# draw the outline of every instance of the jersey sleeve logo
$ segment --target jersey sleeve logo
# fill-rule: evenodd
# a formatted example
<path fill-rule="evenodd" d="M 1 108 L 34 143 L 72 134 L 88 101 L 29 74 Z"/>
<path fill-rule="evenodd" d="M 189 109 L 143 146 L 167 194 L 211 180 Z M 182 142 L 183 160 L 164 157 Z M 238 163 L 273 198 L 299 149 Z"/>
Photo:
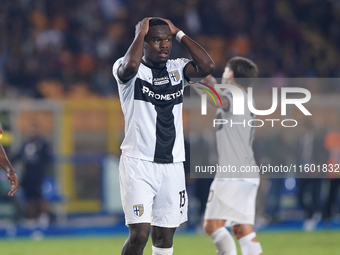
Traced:
<path fill-rule="evenodd" d="M 169 72 L 169 75 L 171 79 L 175 82 L 178 82 L 180 78 L 180 76 L 177 70 Z"/>
<path fill-rule="evenodd" d="M 140 205 L 134 205 L 133 208 L 134 212 L 136 216 L 140 217 L 142 216 L 144 212 L 144 208 L 143 204 L 138 204 Z"/>

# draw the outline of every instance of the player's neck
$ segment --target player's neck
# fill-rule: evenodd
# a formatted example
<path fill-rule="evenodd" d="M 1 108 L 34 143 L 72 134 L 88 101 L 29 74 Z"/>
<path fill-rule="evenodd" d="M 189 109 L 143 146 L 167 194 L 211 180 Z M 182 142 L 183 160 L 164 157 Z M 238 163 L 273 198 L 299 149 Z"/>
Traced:
<path fill-rule="evenodd" d="M 232 85 L 236 86 L 245 91 L 246 93 L 247 91 L 247 89 L 245 87 L 240 85 L 233 81 L 232 80 L 231 85 Z"/>
<path fill-rule="evenodd" d="M 142 62 L 148 66 L 148 67 L 153 68 L 161 68 L 165 67 L 166 63 L 160 63 L 154 62 L 148 59 L 144 56 L 142 58 Z"/>

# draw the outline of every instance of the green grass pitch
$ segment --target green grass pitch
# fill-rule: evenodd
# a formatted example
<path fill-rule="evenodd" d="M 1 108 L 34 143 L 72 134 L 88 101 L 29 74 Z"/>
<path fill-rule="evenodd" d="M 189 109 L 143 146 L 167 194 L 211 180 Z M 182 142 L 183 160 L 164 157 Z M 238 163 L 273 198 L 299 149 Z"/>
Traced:
<path fill-rule="evenodd" d="M 120 255 L 121 248 L 124 242 L 126 237 L 86 237 L 82 238 L 68 237 L 62 238 L 46 238 L 40 241 L 36 241 L 29 239 L 4 239 L 0 241 L 0 254 L 3 255 L 99 255 Z M 258 238 L 262 244 L 264 250 L 264 254 L 272 255 L 340 255 L 340 232 L 324 232 L 306 233 L 300 232 L 268 233 L 258 233 Z M 176 235 L 174 242 L 174 255 L 215 255 L 215 249 L 209 237 L 202 235 Z M 143 255 L 151 255 L 151 245 L 149 241 Z"/>

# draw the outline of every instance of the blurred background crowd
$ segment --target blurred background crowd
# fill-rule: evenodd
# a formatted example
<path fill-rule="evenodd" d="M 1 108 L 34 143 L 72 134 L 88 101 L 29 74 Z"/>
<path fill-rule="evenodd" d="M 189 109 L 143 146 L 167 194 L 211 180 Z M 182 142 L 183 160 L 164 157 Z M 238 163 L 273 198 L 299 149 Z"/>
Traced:
<path fill-rule="evenodd" d="M 0 8 L 0 82 L 1 97 L 27 96 L 32 97 L 63 98 L 80 96 L 110 96 L 118 93 L 111 72 L 111 67 L 115 60 L 124 55 L 134 36 L 134 26 L 146 16 L 157 16 L 169 18 L 175 24 L 207 49 L 217 65 L 214 76 L 221 76 L 227 59 L 236 55 L 248 56 L 259 65 L 260 77 L 340 77 L 340 59 L 339 55 L 340 41 L 340 3 L 335 0 L 258 0 L 227 1 L 219 0 L 214 1 L 202 0 L 173 1 L 165 0 L 158 1 L 108 0 L 14 0 L 3 2 Z M 172 57 L 187 56 L 186 51 L 175 42 Z M 331 92 L 339 90 L 337 86 L 329 86 L 322 89 Z"/>
<path fill-rule="evenodd" d="M 259 77 L 270 78 L 340 78 L 340 2 L 336 0 L 185 0 L 148 0 L 142 1 L 124 0 L 4 0 L 0 4 L 0 126 L 6 131 L 2 143 L 7 147 L 12 160 L 22 164 L 23 191 L 27 194 L 9 202 L 14 204 L 15 220 L 20 221 L 24 218 L 37 219 L 46 226 L 50 220 L 47 214 L 57 213 L 56 217 L 63 217 L 72 213 L 107 213 L 120 211 L 113 205 L 104 206 L 113 191 L 106 187 L 105 179 L 114 180 L 105 170 L 107 166 L 116 167 L 117 160 L 109 163 L 104 162 L 105 157 L 112 154 L 119 155 L 119 143 L 123 135 L 123 120 L 117 99 L 117 86 L 112 74 L 112 65 L 119 58 L 123 56 L 133 40 L 135 25 L 146 16 L 157 16 L 167 18 L 204 47 L 216 63 L 215 77 L 221 77 L 227 60 L 236 55 L 250 58 L 259 65 Z M 335 82 L 329 82 L 313 88 L 313 96 L 319 96 L 328 108 L 320 108 L 313 115 L 315 122 L 307 122 L 287 134 L 280 129 L 275 132 L 259 131 L 254 144 L 255 155 L 258 163 L 285 164 L 309 164 L 340 163 L 339 100 L 331 101 L 326 96 L 340 96 L 340 86 Z M 305 229 L 313 229 L 320 219 L 339 219 L 339 203 L 340 183 L 336 176 L 323 176 L 324 178 L 301 179 L 287 178 L 264 180 L 259 193 L 259 220 L 263 222 L 274 222 L 292 219 L 307 219 Z M 200 216 L 203 212 L 211 180 L 188 178 L 188 193 L 192 196 L 190 224 L 200 224 Z M 41 179 L 40 186 L 45 177 L 53 177 L 45 182 L 50 191 L 55 189 L 55 181 L 60 184 L 60 192 L 39 194 L 39 203 L 27 185 L 27 181 L 37 182 L 36 178 L 27 179 L 24 173 L 36 170 Z M 190 139 L 191 146 L 198 149 L 213 147 L 214 137 L 194 134 Z M 65 104 L 64 109 L 49 102 L 26 105 L 18 110 L 14 104 L 20 99 L 51 99 L 56 102 Z M 174 41 L 171 57 L 189 57 L 184 48 Z M 63 204 L 63 209 L 49 210 L 45 200 Z M 86 108 L 89 99 L 108 99 L 116 103 L 95 103 Z M 206 153 L 206 161 L 216 160 L 212 154 Z M 10 106 L 1 104 L 6 99 L 15 103 Z M 9 215 L 0 204 L 0 215 Z M 1 202 L 8 202 L 4 191 Z M 320 125 L 322 118 L 329 119 Z"/>

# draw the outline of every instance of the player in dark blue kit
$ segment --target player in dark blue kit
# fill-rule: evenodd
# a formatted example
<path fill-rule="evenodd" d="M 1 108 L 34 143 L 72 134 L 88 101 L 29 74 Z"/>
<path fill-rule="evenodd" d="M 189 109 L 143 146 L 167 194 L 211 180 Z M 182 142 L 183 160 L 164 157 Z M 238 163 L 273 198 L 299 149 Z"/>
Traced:
<path fill-rule="evenodd" d="M 212 72 L 215 64 L 205 50 L 176 27 L 168 20 L 157 18 L 146 18 L 136 25 L 135 38 L 124 57 L 116 61 L 113 67 L 113 75 L 117 81 L 121 104 L 125 119 L 125 138 L 121 146 L 122 152 L 120 163 L 120 181 L 122 202 L 126 220 L 129 230 L 129 237 L 122 248 L 122 255 L 142 255 L 151 230 L 153 255 L 173 255 L 173 236 L 177 227 L 183 222 L 187 220 L 187 199 L 183 163 L 185 159 L 182 117 L 183 91 L 191 77 L 203 78 Z M 168 60 L 172 46 L 172 36 L 176 38 L 190 53 L 192 60 L 186 59 L 178 59 Z"/>
<path fill-rule="evenodd" d="M 39 128 L 37 125 L 33 124 L 30 131 L 30 136 L 22 145 L 20 150 L 12 160 L 14 162 L 20 160 L 24 167 L 24 171 L 21 184 L 23 189 L 26 201 L 26 217 L 34 222 L 37 218 L 39 224 L 46 227 L 49 223 L 48 206 L 42 195 L 42 187 L 44 179 L 50 163 L 51 163 L 51 152 L 50 147 L 44 138 L 39 133 Z"/>

